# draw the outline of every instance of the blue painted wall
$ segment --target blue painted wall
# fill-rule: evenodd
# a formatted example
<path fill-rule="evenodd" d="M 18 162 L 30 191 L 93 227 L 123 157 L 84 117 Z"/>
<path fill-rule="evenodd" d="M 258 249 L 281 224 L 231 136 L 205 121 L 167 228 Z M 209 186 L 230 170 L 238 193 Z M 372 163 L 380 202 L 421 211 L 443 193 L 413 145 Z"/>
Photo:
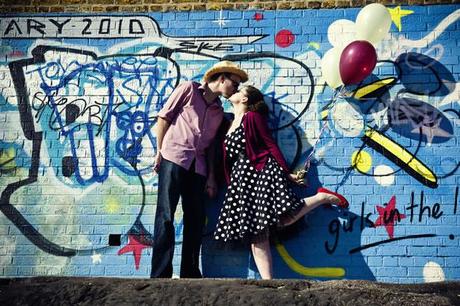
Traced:
<path fill-rule="evenodd" d="M 331 104 L 334 91 L 326 85 L 321 74 L 321 58 L 332 46 L 354 40 L 353 23 L 360 9 L 273 11 L 172 12 L 137 15 L 5 15 L 0 18 L 0 231 L 0 275 L 4 277 L 48 275 L 148 277 L 149 273 L 157 183 L 151 164 L 156 152 L 155 126 L 157 113 L 176 85 L 183 80 L 200 80 L 205 71 L 217 61 L 224 58 L 236 61 L 248 72 L 251 84 L 261 88 L 271 109 L 270 122 L 280 146 L 293 169 L 301 168 L 313 145 L 317 143 L 314 159 L 308 175 L 309 187 L 296 190 L 301 195 L 311 195 L 319 185 L 336 190 L 347 196 L 351 204 L 349 210 L 319 208 L 307 216 L 297 229 L 283 234 L 272 244 L 276 278 L 361 279 L 406 283 L 460 279 L 460 210 L 458 206 L 459 164 L 459 87 L 460 5 L 391 7 L 393 23 L 389 34 L 376 47 L 379 62 L 371 75 L 358 85 L 350 86 Z M 211 240 L 224 191 L 219 200 L 210 202 L 202 252 L 202 269 L 206 277 L 259 277 L 247 248 L 223 249 Z M 175 272 L 180 262 L 182 216 L 177 212 Z"/>

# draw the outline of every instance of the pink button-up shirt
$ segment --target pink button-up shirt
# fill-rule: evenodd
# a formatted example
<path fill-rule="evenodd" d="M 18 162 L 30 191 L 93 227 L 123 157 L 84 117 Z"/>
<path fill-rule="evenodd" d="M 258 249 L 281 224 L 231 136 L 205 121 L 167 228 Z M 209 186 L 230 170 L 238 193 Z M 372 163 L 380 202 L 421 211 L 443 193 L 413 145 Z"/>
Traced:
<path fill-rule="evenodd" d="M 223 118 L 223 110 L 219 97 L 208 105 L 203 97 L 204 88 L 198 83 L 189 81 L 181 84 L 175 89 L 164 106 L 157 115 L 169 122 L 170 126 L 164 136 L 162 144 L 161 153 L 162 157 L 188 170 L 195 159 L 195 172 L 206 177 L 207 175 L 206 150 L 210 145 L 214 138 Z"/>

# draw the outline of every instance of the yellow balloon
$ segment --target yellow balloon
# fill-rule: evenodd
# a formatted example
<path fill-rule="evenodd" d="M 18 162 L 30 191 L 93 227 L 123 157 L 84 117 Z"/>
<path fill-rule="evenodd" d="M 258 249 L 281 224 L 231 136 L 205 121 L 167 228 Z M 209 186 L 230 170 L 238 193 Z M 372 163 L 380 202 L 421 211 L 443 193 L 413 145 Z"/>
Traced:
<path fill-rule="evenodd" d="M 364 40 L 368 41 L 373 44 L 380 42 L 389 32 L 392 20 L 391 21 L 391 16 L 388 10 L 384 5 L 378 3 L 374 3 L 365 6 L 364 8 L 360 10 L 356 19 L 357 36 L 357 40 Z"/>

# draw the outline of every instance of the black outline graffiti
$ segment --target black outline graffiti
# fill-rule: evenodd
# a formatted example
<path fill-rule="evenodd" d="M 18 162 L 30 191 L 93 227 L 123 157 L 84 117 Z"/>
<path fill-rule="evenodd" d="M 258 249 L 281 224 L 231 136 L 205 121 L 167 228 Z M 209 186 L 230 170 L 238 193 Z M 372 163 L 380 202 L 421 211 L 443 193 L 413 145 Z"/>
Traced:
<path fill-rule="evenodd" d="M 32 50 L 32 58 L 20 60 L 9 63 L 10 70 L 18 99 L 18 105 L 21 127 L 26 138 L 32 141 L 31 164 L 28 179 L 9 184 L 1 194 L 0 203 L 0 209 L 5 215 L 21 232 L 26 237 L 36 246 L 44 251 L 57 256 L 74 256 L 78 254 L 91 254 L 92 251 L 105 249 L 106 247 L 91 249 L 75 249 L 62 247 L 52 242 L 35 229 L 31 223 L 25 219 L 21 213 L 11 204 L 10 199 L 12 194 L 20 188 L 34 183 L 37 181 L 40 158 L 40 150 L 43 137 L 42 132 L 36 132 L 30 103 L 27 92 L 28 92 L 23 67 L 26 66 L 45 62 L 44 54 L 48 51 L 55 50 L 65 52 L 72 52 L 90 56 L 95 59 L 98 58 L 96 54 L 90 51 L 86 51 L 77 49 L 45 46 L 38 46 Z M 162 48 L 151 54 L 154 56 L 161 56 Z M 144 196 L 146 187 L 142 184 Z M 179 80 L 177 80 L 175 86 L 177 86 Z M 178 68 L 177 63 L 173 62 Z M 145 205 L 145 197 L 144 201 L 143 205 Z"/>
<path fill-rule="evenodd" d="M 349 255 L 363 250 L 369 248 L 377 246 L 383 244 L 389 243 L 394 241 L 410 239 L 425 238 L 435 237 L 438 235 L 434 234 L 421 234 L 417 235 L 411 235 L 402 237 L 398 237 L 385 240 L 360 246 L 361 247 L 354 248 L 349 251 Z"/>
<path fill-rule="evenodd" d="M 315 83 L 312 72 L 311 72 L 310 68 L 301 62 L 297 60 L 280 55 L 270 52 L 261 52 L 259 53 L 238 54 L 223 56 L 222 60 L 238 61 L 255 59 L 263 57 L 271 57 L 276 58 L 283 59 L 294 62 L 299 65 L 307 71 L 311 86 L 311 91 L 310 96 L 307 101 L 305 106 L 299 113 L 292 121 L 273 130 L 274 131 L 280 130 L 292 125 L 301 118 L 304 113 L 308 110 L 312 101 L 314 94 Z"/>
<path fill-rule="evenodd" d="M 380 63 L 387 63 L 392 64 L 396 71 L 396 77 L 392 77 L 394 81 L 384 86 L 377 91 L 383 95 L 397 84 L 402 83 L 403 71 L 400 63 L 403 59 L 405 62 L 412 61 L 423 66 L 423 68 L 428 68 L 433 75 L 435 75 L 438 85 L 436 89 L 432 90 L 427 93 L 423 93 L 412 90 L 405 89 L 399 92 L 399 94 L 408 93 L 419 95 L 432 95 L 441 89 L 442 89 L 443 83 L 437 72 L 431 65 L 427 65 L 426 61 L 430 59 L 441 65 L 439 62 L 427 56 L 412 52 L 397 58 L 401 61 L 383 60 L 377 62 Z M 399 168 L 393 172 L 381 175 L 364 173 L 354 166 L 342 167 L 335 167 L 328 164 L 325 160 L 321 160 L 320 163 L 324 163 L 325 166 L 332 170 L 349 174 L 353 169 L 363 175 L 373 177 L 378 177 L 389 176 L 397 173 L 402 170 L 406 172 L 421 183 L 431 188 L 436 188 L 438 187 L 437 183 L 430 183 L 422 178 L 420 178 L 417 172 L 410 170 L 410 168 L 399 162 L 395 159 L 389 158 L 386 150 L 377 145 L 373 146 L 374 142 L 370 141 L 364 135 L 362 138 L 363 143 L 360 147 L 358 153 L 362 151 L 367 146 L 374 149 L 386 157 L 392 162 L 396 164 Z M 384 103 L 388 109 L 390 105 L 384 101 L 380 101 L 380 96 L 375 93 L 370 93 L 360 98 L 367 100 L 374 100 L 364 113 L 366 114 L 378 103 Z M 419 134 L 417 147 L 410 160 L 417 158 L 417 154 L 422 144 L 422 138 L 424 134 L 422 132 L 422 127 L 419 127 Z M 392 118 L 389 113 L 388 116 L 389 124 L 381 129 L 376 131 L 384 134 L 392 125 Z M 445 175 L 438 178 L 444 178 L 453 175 L 460 167 L 460 162 L 457 162 L 456 167 L 451 171 Z M 356 86 L 359 88 L 363 86 L 365 79 Z M 460 118 L 460 114 L 454 110 L 450 109 L 444 111 L 454 111 Z M 417 56 L 422 56 L 422 59 L 418 59 Z M 342 181 L 340 185 L 344 183 L 343 179 Z M 389 78 L 381 79 L 379 80 L 384 80 Z M 360 154 L 356 154 L 357 158 Z M 438 177 L 436 175 L 436 182 Z"/>
<path fill-rule="evenodd" d="M 457 163 L 453 170 L 444 175 L 439 177 L 441 179 L 443 179 L 451 176 L 457 172 L 457 171 L 460 167 L 460 162 L 457 162 Z M 460 112 L 454 109 L 447 109 L 443 111 L 446 112 L 451 112 L 457 115 L 457 116 L 460 120 Z"/>
<path fill-rule="evenodd" d="M 139 57 L 146 56 L 162 57 L 170 61 L 177 70 L 178 75 L 174 88 L 178 85 L 180 78 L 180 67 L 177 62 L 172 59 L 172 55 L 176 52 L 195 54 L 221 60 L 230 59 L 236 61 L 241 61 L 259 58 L 278 58 L 296 63 L 306 70 L 311 84 L 310 96 L 307 103 L 297 117 L 280 127 L 273 130 L 277 131 L 290 126 L 293 130 L 296 138 L 297 148 L 295 156 L 291 165 L 295 165 L 301 157 L 301 135 L 294 125 L 309 108 L 314 94 L 314 80 L 310 69 L 300 61 L 270 52 L 265 52 L 249 54 L 238 54 L 226 56 L 221 58 L 192 51 L 162 47 L 157 49 L 153 53 L 141 54 L 123 54 L 98 56 L 94 52 L 71 48 L 39 45 L 32 50 L 32 58 L 11 62 L 9 66 L 18 98 L 18 107 L 20 115 L 21 126 L 27 139 L 33 141 L 32 162 L 29 174 L 29 179 L 11 184 L 5 189 L 0 200 L 0 209 L 10 221 L 18 227 L 25 237 L 41 249 L 56 256 L 73 256 L 79 254 L 90 254 L 94 251 L 104 249 L 108 247 L 82 250 L 61 247 L 48 240 L 33 227 L 10 202 L 11 195 L 20 188 L 33 183 L 37 181 L 38 170 L 40 158 L 40 149 L 43 136 L 41 132 L 36 132 L 30 103 L 27 93 L 27 89 L 23 67 L 29 65 L 45 63 L 44 54 L 49 51 L 56 51 L 79 54 L 89 56 L 95 60 L 120 57 L 133 56 Z M 146 203 L 145 184 L 140 173 L 138 173 L 143 194 L 141 207 L 136 220 L 127 234 L 139 236 L 143 244 L 153 245 L 153 237 L 140 221 Z M 132 166 L 136 171 L 136 161 L 126 159 Z M 66 173 L 70 174 L 73 170 L 69 168 Z M 137 140 L 142 141 L 143 136 Z"/>
<path fill-rule="evenodd" d="M 433 172 L 435 183 L 425 179 L 420 173 L 416 171 L 412 168 L 408 166 L 408 163 L 403 162 L 392 152 L 380 144 L 374 141 L 370 138 L 365 135 L 362 139 L 364 143 L 375 150 L 380 153 L 395 164 L 397 165 L 406 172 L 421 183 L 431 188 L 438 188 L 437 177 Z M 389 139 L 395 143 L 397 143 L 387 135 L 384 136 Z M 422 166 L 427 167 L 420 159 L 419 162 Z M 412 154 L 411 161 L 415 159 L 414 153 Z"/>
<path fill-rule="evenodd" d="M 296 165 L 301 156 L 302 146 L 300 133 L 294 125 L 309 108 L 313 98 L 315 86 L 313 76 L 309 67 L 297 60 L 269 52 L 227 55 L 221 58 L 214 56 L 186 50 L 180 48 L 174 49 L 163 47 L 157 49 L 154 53 L 144 54 L 123 54 L 98 56 L 92 52 L 69 48 L 38 46 L 32 52 L 32 59 L 20 60 L 9 64 L 19 102 L 18 106 L 20 114 L 21 126 L 27 139 L 33 140 L 32 163 L 28 179 L 8 185 L 0 200 L 0 209 L 10 221 L 12 221 L 29 240 L 42 250 L 57 256 L 73 256 L 79 254 L 90 254 L 94 251 L 104 249 L 108 247 L 85 250 L 80 250 L 61 247 L 48 240 L 36 230 L 10 203 L 10 196 L 21 187 L 37 182 L 38 168 L 42 138 L 42 133 L 35 131 L 31 108 L 28 98 L 26 85 L 22 67 L 32 64 L 44 62 L 44 53 L 53 50 L 64 52 L 72 52 L 91 56 L 94 60 L 109 58 L 132 56 L 156 56 L 163 57 L 172 62 L 178 73 L 174 88 L 178 85 L 180 76 L 180 66 L 172 59 L 172 55 L 177 52 L 201 55 L 219 60 L 243 61 L 261 58 L 277 58 L 296 63 L 307 71 L 311 86 L 310 96 L 306 104 L 296 117 L 287 123 L 272 130 L 278 131 L 290 126 L 294 132 L 297 144 L 297 149 L 291 166 Z M 141 243 L 147 245 L 153 245 L 153 236 L 143 225 L 141 219 L 146 203 L 145 184 L 140 173 L 137 171 L 136 162 L 126 159 L 138 173 L 142 189 L 142 204 L 135 222 L 126 234 L 136 235 Z M 416 238 L 418 237 L 401 237 L 363 246 L 350 250 L 350 254 L 380 244 L 403 239 Z M 384 88 L 388 90 L 396 84 L 400 76 Z M 363 141 L 360 151 L 367 145 L 379 151 L 370 143 Z M 415 157 L 420 147 L 422 134 L 420 133 L 418 146 L 413 158 Z M 335 168 L 335 170 L 342 170 L 351 171 L 354 167 L 348 167 L 343 169 Z M 367 176 L 386 176 L 392 174 L 378 175 L 372 175 L 358 171 Z M 380 102 L 377 96 L 376 100 L 368 110 L 372 109 L 375 104 Z M 405 169 L 401 166 L 395 173 Z M 432 237 L 427 235 L 416 235 L 414 236 Z M 364 98 L 373 98 L 370 94 Z M 457 111 L 449 109 L 451 111 L 458 115 Z M 458 169 L 458 163 L 452 174 Z M 385 151 L 380 148 L 384 155 Z M 142 140 L 141 136 L 138 141 Z"/>

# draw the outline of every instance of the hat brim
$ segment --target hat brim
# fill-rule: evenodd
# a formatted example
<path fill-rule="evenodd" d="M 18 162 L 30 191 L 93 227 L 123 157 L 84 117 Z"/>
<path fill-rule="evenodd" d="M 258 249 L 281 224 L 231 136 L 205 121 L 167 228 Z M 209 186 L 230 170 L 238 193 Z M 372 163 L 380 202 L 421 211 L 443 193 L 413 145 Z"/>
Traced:
<path fill-rule="evenodd" d="M 238 68 L 232 67 L 213 67 L 206 71 L 206 72 L 203 78 L 204 82 L 208 82 L 210 77 L 213 75 L 220 73 L 229 73 L 234 74 L 240 77 L 241 81 L 241 82 L 245 82 L 248 80 L 248 76 L 246 72 Z"/>

